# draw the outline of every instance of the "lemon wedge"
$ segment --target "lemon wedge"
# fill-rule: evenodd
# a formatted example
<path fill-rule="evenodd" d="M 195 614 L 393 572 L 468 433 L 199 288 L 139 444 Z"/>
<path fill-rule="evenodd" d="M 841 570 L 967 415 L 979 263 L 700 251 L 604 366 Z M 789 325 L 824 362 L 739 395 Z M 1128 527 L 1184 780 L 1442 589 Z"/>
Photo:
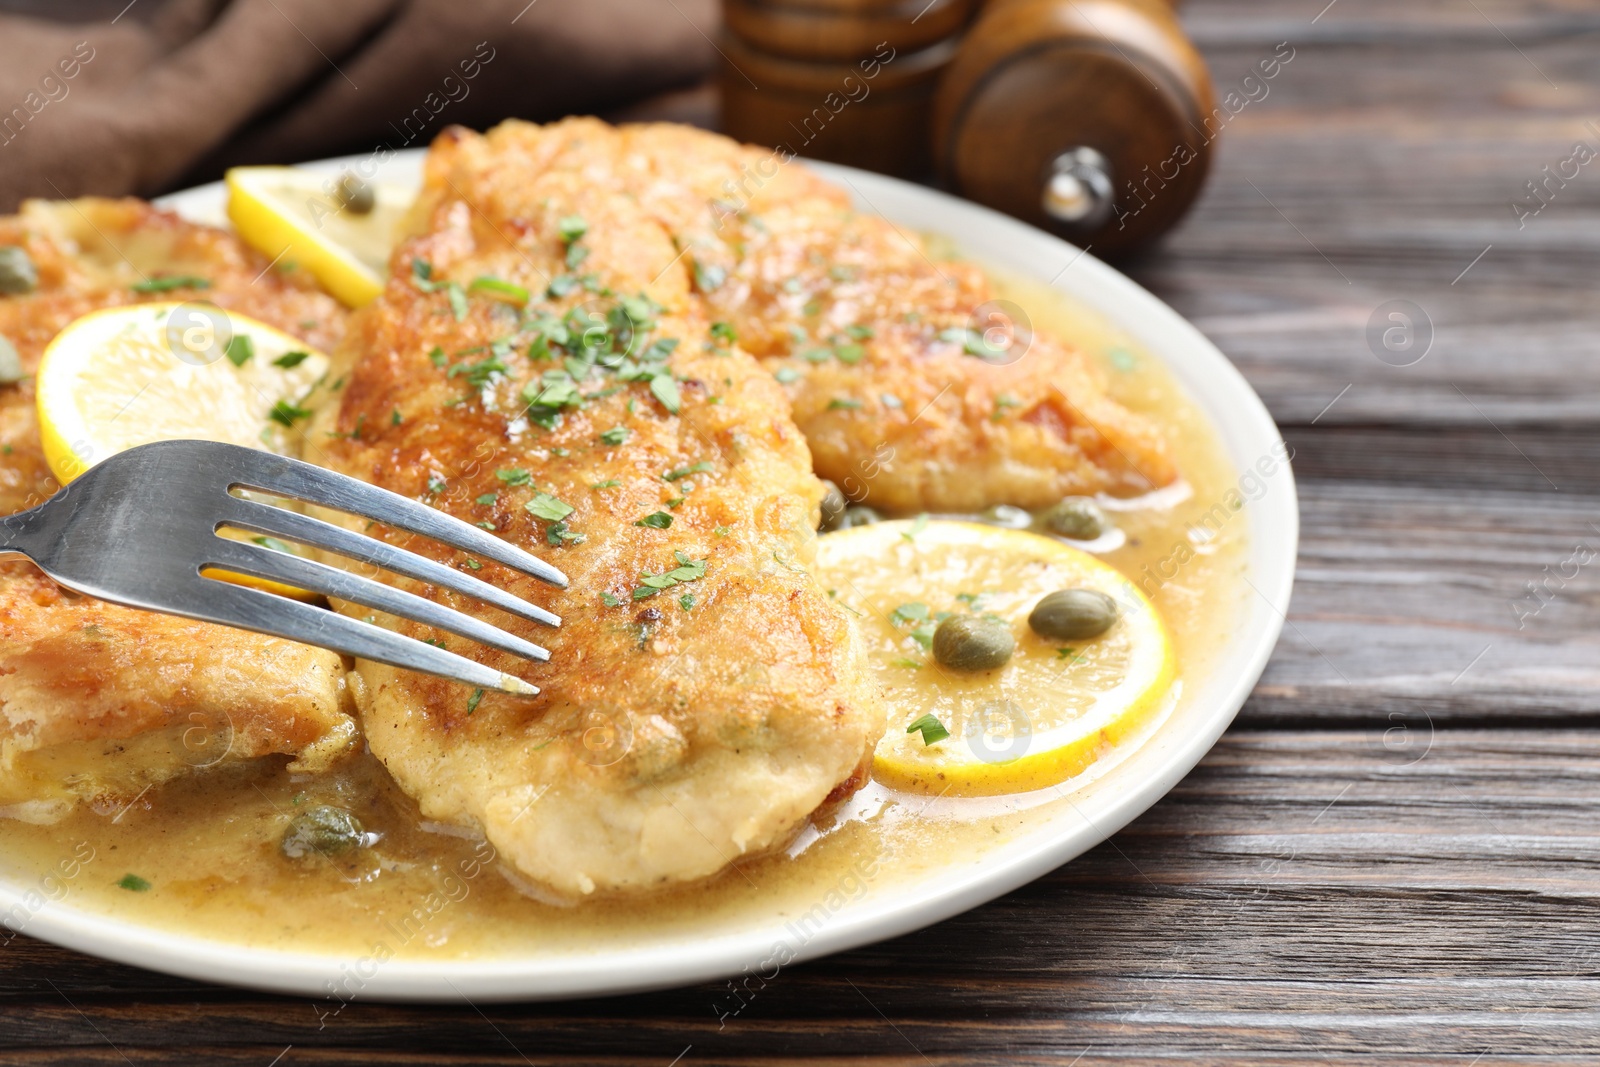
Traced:
<path fill-rule="evenodd" d="M 373 183 L 373 209 L 361 215 L 344 208 L 334 192 L 334 180 L 289 166 L 235 167 L 226 172 L 227 214 L 241 238 L 274 261 L 291 261 L 310 271 L 330 293 L 349 307 L 360 307 L 382 292 L 389 256 L 414 195 L 406 189 Z"/>
<path fill-rule="evenodd" d="M 821 536 L 815 570 L 832 595 L 857 614 L 889 711 L 889 726 L 875 753 L 875 776 L 891 786 L 928 794 L 993 795 L 1044 788 L 1078 775 L 1166 708 L 1175 672 L 1170 635 L 1155 608 L 1121 573 L 1087 553 L 1034 533 L 961 522 L 916 520 L 880 523 Z M 931 654 L 932 635 L 941 619 L 969 614 L 994 616 L 1010 627 L 1016 647 L 1008 663 L 991 670 L 963 672 L 940 665 Z M 1080 588 L 1098 590 L 1118 602 L 1118 620 L 1098 638 L 1070 641 L 1047 639 L 1032 632 L 1027 620 L 1035 604 L 1048 592 Z"/>
<path fill-rule="evenodd" d="M 329 358 L 267 324 L 204 302 L 162 302 L 105 309 L 85 315 L 65 327 L 46 348 L 36 374 L 36 398 L 41 437 L 47 463 L 59 481 L 67 484 L 94 464 L 122 450 L 158 440 L 195 439 L 221 441 L 293 456 L 299 453 L 300 425 L 311 413 L 300 406 L 329 368 Z M 262 579 L 226 574 L 229 579 L 290 595 L 309 597 L 306 592 Z M 292 552 L 291 545 L 225 528 L 222 535 Z"/>

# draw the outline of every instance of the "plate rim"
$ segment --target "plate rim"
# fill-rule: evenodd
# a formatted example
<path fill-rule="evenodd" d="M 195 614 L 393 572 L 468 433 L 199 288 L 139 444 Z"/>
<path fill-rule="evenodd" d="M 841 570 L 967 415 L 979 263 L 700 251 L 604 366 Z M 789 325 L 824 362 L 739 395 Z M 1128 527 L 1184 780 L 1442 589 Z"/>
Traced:
<path fill-rule="evenodd" d="M 1058 818 L 999 847 L 986 865 L 973 865 L 950 881 L 927 881 L 894 903 L 840 912 L 782 962 L 784 967 L 920 930 L 1009 893 L 1095 847 L 1154 805 L 1197 765 L 1237 715 L 1264 670 L 1281 633 L 1292 590 L 1300 515 L 1291 458 L 1283 462 L 1281 489 L 1260 498 L 1266 508 L 1248 510 L 1251 527 L 1246 563 L 1267 613 L 1253 612 L 1217 660 L 1238 659 L 1236 675 L 1193 727 L 1180 737 L 1157 731 L 1140 749 L 1167 748 L 1137 784 L 1112 799 L 1087 804 L 1100 817 L 1094 820 L 1068 798 L 1083 827 L 1055 834 Z M 930 228 L 969 253 L 974 240 L 948 231 L 983 233 L 983 245 L 1049 250 L 1068 262 L 1047 285 L 1088 303 L 1117 326 L 1139 337 L 1165 336 L 1165 344 L 1146 343 L 1224 438 L 1223 414 L 1233 435 L 1287 447 L 1263 402 L 1233 364 L 1200 331 L 1152 293 L 1087 252 L 1018 220 L 943 192 L 870 172 L 808 160 L 796 161 L 850 188 L 863 209 L 877 214 L 876 200 L 921 202 L 941 223 Z M 380 963 L 371 977 L 360 974 L 361 956 L 353 964 L 361 985 L 348 1000 L 416 1002 L 535 1001 L 630 993 L 696 984 L 762 966 L 776 950 L 775 924 L 768 921 L 749 932 L 711 934 L 689 931 L 647 949 L 608 949 L 594 955 L 427 961 L 397 958 Z M 178 976 L 283 994 L 330 999 L 334 982 L 349 979 L 351 958 L 241 945 L 171 931 L 47 899 L 15 931 L 98 957 Z M 195 205 L 224 196 L 220 181 L 162 196 L 154 202 L 202 223 L 220 221 Z M 0 914 L 22 906 L 34 887 L 0 875 Z M 406 149 L 385 159 L 379 177 L 419 169 L 426 149 Z M 337 157 L 294 165 L 330 175 L 374 157 L 370 154 Z M 1203 390 L 1232 398 L 1225 414 L 1194 395 L 1202 374 L 1211 376 Z M 1140 317 L 1135 323 L 1105 308 L 1104 300 Z M 1023 267 L 1020 273 L 1036 278 L 1043 272 Z"/>

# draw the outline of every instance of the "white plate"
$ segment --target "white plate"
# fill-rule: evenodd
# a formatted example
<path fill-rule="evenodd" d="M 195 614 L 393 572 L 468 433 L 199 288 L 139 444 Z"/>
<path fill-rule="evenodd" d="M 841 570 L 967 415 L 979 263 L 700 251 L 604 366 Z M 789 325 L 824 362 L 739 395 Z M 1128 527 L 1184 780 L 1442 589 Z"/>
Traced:
<path fill-rule="evenodd" d="M 1267 494 L 1249 504 L 1248 579 L 1260 595 L 1247 601 L 1234 634 L 1207 677 L 1193 679 L 1178 711 L 1145 743 L 1106 773 L 1085 781 L 1047 825 L 987 852 L 981 863 L 947 866 L 880 897 L 869 893 L 848 903 L 794 953 L 805 960 L 911 932 L 987 902 L 1080 855 L 1144 812 L 1195 766 L 1229 724 L 1260 676 L 1277 639 L 1290 598 L 1298 535 L 1298 510 L 1291 473 L 1272 477 Z M 1248 468 L 1282 441 L 1263 404 L 1227 359 L 1200 333 L 1150 293 L 1108 266 L 1050 235 L 994 211 L 909 183 L 848 168 L 813 164 L 818 171 L 853 188 L 863 209 L 879 212 L 907 229 L 947 235 L 967 255 L 1020 276 L 1043 280 L 1103 314 L 1165 363 L 1214 425 L 1236 470 Z M 514 958 L 442 962 L 389 959 L 360 988 L 360 999 L 442 1000 L 544 999 L 636 991 L 709 980 L 757 968 L 779 942 L 792 943 L 781 917 L 771 914 L 725 929 L 670 936 L 584 957 Z M 245 948 L 121 922 L 63 903 L 43 906 L 26 926 L 28 934 L 94 955 L 192 978 L 318 997 L 352 960 Z M 224 189 L 214 184 L 172 195 L 161 202 L 198 221 L 224 223 Z M 416 184 L 422 152 L 398 153 L 381 166 L 379 180 Z M 18 903 L 31 885 L 0 882 L 0 913 Z M 306 165 L 330 176 L 371 157 L 352 157 Z"/>

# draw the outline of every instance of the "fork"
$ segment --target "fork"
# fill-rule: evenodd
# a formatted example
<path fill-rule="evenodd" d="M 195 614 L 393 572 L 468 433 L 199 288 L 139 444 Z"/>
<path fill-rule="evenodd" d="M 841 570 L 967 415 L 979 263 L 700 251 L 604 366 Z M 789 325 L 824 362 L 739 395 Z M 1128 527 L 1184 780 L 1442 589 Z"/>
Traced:
<path fill-rule="evenodd" d="M 536 623 L 559 627 L 560 617 L 481 580 L 344 527 L 231 492 L 248 489 L 361 517 L 490 559 L 564 589 L 568 580 L 560 570 L 471 524 L 389 491 L 314 465 L 254 449 L 210 441 L 170 440 L 133 447 L 96 464 L 36 508 L 0 518 L 0 560 L 24 556 L 61 586 L 110 602 L 262 633 L 522 696 L 540 692 L 533 684 L 436 646 L 330 610 L 201 573 L 214 567 L 291 585 L 451 632 L 530 660 L 548 661 L 548 650 L 459 611 L 348 571 L 261 545 L 218 537 L 224 526 L 304 544 L 474 598 Z"/>

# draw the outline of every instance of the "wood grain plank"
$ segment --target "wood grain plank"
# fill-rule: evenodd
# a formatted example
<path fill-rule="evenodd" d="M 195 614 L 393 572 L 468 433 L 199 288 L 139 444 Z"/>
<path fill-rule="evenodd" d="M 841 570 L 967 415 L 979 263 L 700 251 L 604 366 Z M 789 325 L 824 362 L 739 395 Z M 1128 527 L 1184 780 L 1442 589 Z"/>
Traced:
<path fill-rule="evenodd" d="M 1600 412 L 1600 310 L 1589 296 L 1600 251 L 1600 167 L 1591 163 L 1549 194 L 1549 205 L 1520 224 L 1511 203 L 1527 196 L 1525 184 L 1570 156 L 1577 140 L 1600 150 L 1600 79 L 1591 62 L 1600 20 L 1590 5 L 1478 4 L 1396 5 L 1342 0 L 1313 25 L 1320 4 L 1191 4 L 1185 11 L 1221 89 L 1236 88 L 1278 41 L 1291 41 L 1296 57 L 1221 130 L 1211 182 L 1188 220 L 1158 252 L 1128 266 L 1135 277 L 1197 323 L 1245 371 L 1279 421 L 1460 426 L 1593 423 Z M 1375 309 L 1391 299 L 1409 299 L 1426 310 L 1435 335 L 1427 357 L 1412 367 L 1393 367 L 1374 357 L 1364 334 Z"/>
<path fill-rule="evenodd" d="M 1337 721 L 1422 726 L 1430 723 L 1594 720 L 1600 708 L 1600 496 L 1518 492 L 1318 480 L 1301 482 L 1302 542 L 1288 625 L 1265 673 L 1241 714 L 1246 723 L 1287 725 Z"/>

